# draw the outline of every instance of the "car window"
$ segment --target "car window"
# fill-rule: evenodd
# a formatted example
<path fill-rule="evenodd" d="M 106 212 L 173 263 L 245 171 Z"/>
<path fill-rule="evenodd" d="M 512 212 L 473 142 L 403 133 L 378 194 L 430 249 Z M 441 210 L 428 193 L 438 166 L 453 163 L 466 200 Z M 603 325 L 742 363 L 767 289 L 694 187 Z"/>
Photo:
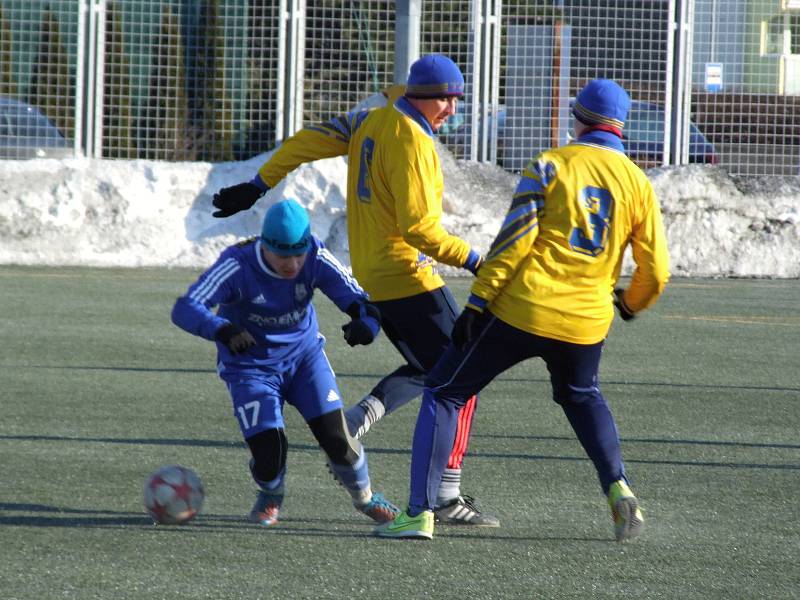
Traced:
<path fill-rule="evenodd" d="M 12 136 L 12 131 L 9 119 L 5 114 L 0 114 L 0 137 L 8 137 Z"/>
<path fill-rule="evenodd" d="M 13 126 L 16 131 L 16 135 L 23 137 L 30 137 L 40 139 L 58 139 L 62 137 L 60 133 L 55 126 L 51 124 L 49 120 L 40 113 L 31 111 L 16 113 L 16 122 Z"/>
<path fill-rule="evenodd" d="M 625 138 L 636 141 L 659 143 L 663 143 L 664 135 L 663 129 L 664 125 L 662 113 L 657 111 L 632 109 L 629 113 L 625 123 L 624 132 Z"/>

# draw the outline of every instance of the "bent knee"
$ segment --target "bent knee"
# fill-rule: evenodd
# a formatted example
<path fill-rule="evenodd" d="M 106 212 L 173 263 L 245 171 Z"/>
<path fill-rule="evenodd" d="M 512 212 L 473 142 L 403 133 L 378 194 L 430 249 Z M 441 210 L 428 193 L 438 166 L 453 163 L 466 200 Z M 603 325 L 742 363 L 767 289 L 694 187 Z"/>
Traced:
<path fill-rule="evenodd" d="M 307 423 L 320 446 L 331 461 L 337 464 L 355 464 L 360 454 L 360 444 L 350 436 L 347 431 L 342 410 L 337 410 L 311 420 Z"/>
<path fill-rule="evenodd" d="M 247 443 L 250 448 L 252 457 L 251 471 L 256 481 L 269 482 L 275 480 L 281 473 L 285 467 L 287 450 L 287 442 L 283 429 L 269 429 L 247 439 Z"/>
<path fill-rule="evenodd" d="M 598 402 L 605 402 L 598 386 L 580 387 L 569 385 L 562 385 L 560 386 L 554 386 L 553 393 L 553 401 L 563 406 L 572 405 L 579 405 L 590 404 Z"/>

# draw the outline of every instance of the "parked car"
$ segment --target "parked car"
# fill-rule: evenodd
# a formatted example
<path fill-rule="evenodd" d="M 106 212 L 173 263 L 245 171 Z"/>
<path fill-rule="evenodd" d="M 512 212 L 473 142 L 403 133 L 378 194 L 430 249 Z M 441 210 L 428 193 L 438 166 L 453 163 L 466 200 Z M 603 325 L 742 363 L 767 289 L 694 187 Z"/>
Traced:
<path fill-rule="evenodd" d="M 642 166 L 649 167 L 661 164 L 664 150 L 664 111 L 662 107 L 652 104 L 639 101 L 633 101 L 623 130 L 624 142 L 627 153 L 630 158 Z M 688 159 L 690 163 L 697 163 L 716 164 L 720 161 L 715 148 L 707 139 L 694 123 L 689 121 L 689 152 Z"/>
<path fill-rule="evenodd" d="M 66 139 L 59 129 L 37 108 L 26 103 L 7 97 L 0 97 L 0 159 L 61 158 L 73 156 L 73 150 L 72 143 Z"/>
<path fill-rule="evenodd" d="M 664 144 L 664 113 L 663 108 L 654 104 L 638 101 L 633 101 L 623 132 L 625 148 L 631 159 L 645 169 L 662 164 Z M 464 116 L 459 113 L 450 118 L 439 132 L 440 139 L 459 157 L 466 155 L 470 142 Z M 715 164 L 719 162 L 719 158 L 714 147 L 697 127 L 694 123 L 690 121 L 689 162 Z M 525 139 L 515 139 L 513 133 L 506 129 L 506 109 L 502 104 L 497 113 L 498 149 L 498 159 L 502 163 L 505 147 L 512 148 L 515 144 L 526 145 Z M 494 118 L 490 114 L 489 126 Z M 571 98 L 570 107 L 575 101 Z"/>

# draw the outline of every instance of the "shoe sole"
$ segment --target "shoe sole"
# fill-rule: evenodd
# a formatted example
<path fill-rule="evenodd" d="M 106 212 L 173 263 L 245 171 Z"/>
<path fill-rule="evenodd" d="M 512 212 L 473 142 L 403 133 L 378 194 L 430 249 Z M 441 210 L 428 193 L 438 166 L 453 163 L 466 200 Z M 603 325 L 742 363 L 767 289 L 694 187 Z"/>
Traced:
<path fill-rule="evenodd" d="M 373 513 L 361 511 L 358 511 L 371 519 L 375 522 L 379 524 L 387 523 L 393 521 L 399 513 L 392 513 L 383 511 L 379 513 Z"/>
<path fill-rule="evenodd" d="M 456 526 L 483 527 L 481 528 L 500 528 L 500 521 L 479 522 L 473 521 L 468 521 L 460 519 L 444 518 L 434 515 L 434 522 L 445 525 Z"/>
<path fill-rule="evenodd" d="M 425 539 L 430 540 L 434 536 L 431 532 L 416 530 L 411 531 L 393 532 L 385 531 L 375 532 L 374 536 L 390 539 Z"/>
<path fill-rule="evenodd" d="M 273 520 L 267 520 L 269 519 L 261 520 L 255 519 L 250 517 L 249 522 L 253 523 L 262 527 L 272 527 L 278 524 L 279 521 L 277 519 Z"/>
<path fill-rule="evenodd" d="M 639 516 L 637 516 L 638 503 L 636 498 L 630 497 L 619 499 L 614 507 L 617 513 L 623 521 L 623 525 L 619 529 L 615 528 L 615 537 L 618 542 L 623 542 L 630 541 L 638 537 L 641 533 L 644 527 L 644 520 Z"/>
<path fill-rule="evenodd" d="M 436 519 L 435 522 L 439 524 L 451 526 L 468 527 L 491 528 L 500 528 L 500 522 L 494 523 L 483 523 L 469 522 L 458 520 L 452 520 L 454 521 Z"/>

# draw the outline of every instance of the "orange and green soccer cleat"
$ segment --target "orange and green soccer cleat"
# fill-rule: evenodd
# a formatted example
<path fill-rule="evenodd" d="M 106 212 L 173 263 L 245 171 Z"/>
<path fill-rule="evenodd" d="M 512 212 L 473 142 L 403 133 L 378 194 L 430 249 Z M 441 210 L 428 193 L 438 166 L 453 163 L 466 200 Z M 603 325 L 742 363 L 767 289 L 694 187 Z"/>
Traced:
<path fill-rule="evenodd" d="M 644 526 L 644 520 L 642 512 L 638 505 L 638 501 L 624 480 L 618 480 L 609 487 L 608 502 L 611 509 L 614 526 L 616 541 L 621 542 L 632 540 L 639 536 Z"/>
<path fill-rule="evenodd" d="M 392 521 L 400 512 L 399 508 L 387 500 L 381 493 L 375 492 L 368 503 L 361 505 L 356 505 L 356 509 L 378 523 L 384 523 Z"/>
<path fill-rule="evenodd" d="M 279 512 L 283 501 L 283 494 L 273 494 L 263 491 L 259 491 L 255 502 L 249 515 L 249 521 L 265 527 L 269 527 L 277 524 Z"/>

